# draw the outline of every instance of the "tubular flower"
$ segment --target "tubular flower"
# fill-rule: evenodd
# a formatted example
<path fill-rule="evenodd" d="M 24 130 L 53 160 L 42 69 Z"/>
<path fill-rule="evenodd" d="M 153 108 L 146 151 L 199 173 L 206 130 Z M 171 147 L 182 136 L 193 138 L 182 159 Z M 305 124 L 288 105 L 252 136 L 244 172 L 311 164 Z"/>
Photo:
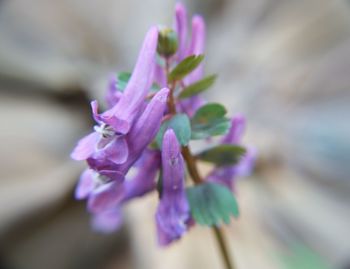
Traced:
<path fill-rule="evenodd" d="M 107 211 L 112 208 L 119 207 L 123 203 L 133 198 L 141 196 L 155 189 L 156 183 L 155 178 L 160 166 L 160 155 L 159 151 L 151 150 L 145 150 L 143 154 L 139 159 L 137 167 L 135 168 L 136 172 L 135 176 L 131 177 L 127 175 L 124 182 L 120 183 L 115 181 L 104 185 L 91 192 L 88 201 L 88 206 L 90 212 L 97 213 Z"/>
<path fill-rule="evenodd" d="M 129 151 L 125 136 L 131 128 L 136 118 L 142 111 L 145 98 L 152 83 L 155 63 L 156 49 L 158 37 L 158 32 L 155 26 L 148 31 L 142 47 L 136 64 L 131 77 L 123 93 L 120 97 L 118 101 L 113 107 L 101 114 L 98 114 L 98 104 L 94 100 L 91 104 L 93 116 L 98 125 L 94 127 L 95 132 L 92 133 L 80 140 L 71 155 L 74 160 L 85 160 L 89 158 L 107 159 L 117 164 L 122 164 L 127 160 Z"/>
<path fill-rule="evenodd" d="M 173 241 L 178 239 L 186 232 L 188 223 L 190 219 L 190 211 L 189 206 L 185 192 L 184 183 L 185 172 L 184 169 L 184 161 L 181 153 L 181 149 L 173 130 L 169 128 L 164 135 L 162 147 L 162 186 L 163 184 L 161 199 L 158 206 L 156 214 L 156 220 L 158 236 L 158 241 L 160 245 L 168 245 Z"/>
<path fill-rule="evenodd" d="M 193 16 L 192 21 L 192 30 L 190 39 L 188 44 L 187 40 L 187 13 L 184 6 L 181 4 L 177 4 L 175 11 L 175 31 L 177 32 L 179 43 L 178 60 L 181 61 L 185 57 L 193 55 L 199 55 L 204 53 L 205 47 L 205 43 L 206 29 L 204 20 L 201 16 L 197 15 Z M 190 98 L 181 101 L 179 105 L 179 109 L 184 112 L 191 116 L 193 116 L 196 110 L 204 104 L 205 104 L 205 100 L 199 95 L 195 95 Z M 203 62 L 194 70 L 183 80 L 184 86 L 188 86 L 193 83 L 203 78 L 204 70 Z"/>
<path fill-rule="evenodd" d="M 235 189 L 234 185 L 236 177 L 245 176 L 249 176 L 254 166 L 257 153 L 255 147 L 247 147 L 247 150 L 245 154 L 237 164 L 232 166 L 216 167 L 207 177 L 208 181 L 214 182 L 222 184 L 231 189 Z M 240 144 L 242 139 L 243 134 L 245 129 L 245 118 L 241 115 L 237 115 L 231 119 L 231 127 L 229 131 L 223 138 L 221 141 L 222 144 Z"/>

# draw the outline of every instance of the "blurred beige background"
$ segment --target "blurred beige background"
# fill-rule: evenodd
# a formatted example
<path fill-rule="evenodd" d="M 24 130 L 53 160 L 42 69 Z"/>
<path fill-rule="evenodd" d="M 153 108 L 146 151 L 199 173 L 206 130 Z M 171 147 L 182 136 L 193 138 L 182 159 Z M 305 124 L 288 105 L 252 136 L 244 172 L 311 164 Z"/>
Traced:
<path fill-rule="evenodd" d="M 150 196 L 132 203 L 125 209 L 126 223 L 120 232 L 107 236 L 98 235 L 90 230 L 88 216 L 82 203 L 73 200 L 72 192 L 83 165 L 69 160 L 69 154 L 75 142 L 91 128 L 89 100 L 97 98 L 102 100 L 109 72 L 131 70 L 146 29 L 155 24 L 171 24 L 175 1 L 153 0 L 146 1 L 126 0 L 1 0 L 0 5 L 0 121 L 0 268 L 58 268 L 150 268 L 154 269 L 189 268 L 222 268 L 211 231 L 202 227 L 195 227 L 178 243 L 167 249 L 159 249 L 156 245 L 153 217 L 157 197 Z M 207 92 L 208 99 L 225 103 L 231 113 L 242 112 L 249 118 L 246 143 L 257 146 L 260 155 L 254 176 L 240 181 L 238 189 L 238 197 L 242 214 L 241 218 L 225 229 L 238 269 L 312 268 L 350 268 L 350 208 L 350 123 L 350 1 L 302 0 L 194 0 L 185 2 L 190 12 L 203 14 L 208 23 L 206 70 L 210 73 L 219 73 L 219 78 L 212 90 Z"/>

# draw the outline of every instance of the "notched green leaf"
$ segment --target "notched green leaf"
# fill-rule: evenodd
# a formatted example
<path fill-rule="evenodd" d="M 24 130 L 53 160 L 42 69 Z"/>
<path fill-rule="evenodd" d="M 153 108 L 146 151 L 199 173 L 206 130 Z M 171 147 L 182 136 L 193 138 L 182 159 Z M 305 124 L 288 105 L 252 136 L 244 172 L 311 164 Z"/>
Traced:
<path fill-rule="evenodd" d="M 206 90 L 213 85 L 216 79 L 217 75 L 210 75 L 190 85 L 183 89 L 179 96 L 180 99 L 184 99 L 200 93 Z"/>
<path fill-rule="evenodd" d="M 229 130 L 231 126 L 230 120 L 224 117 L 227 111 L 226 111 L 225 107 L 219 104 L 215 103 L 210 103 L 203 106 L 197 110 L 194 116 L 191 120 L 192 135 L 191 138 L 194 139 L 204 139 L 213 136 L 226 134 Z"/>
<path fill-rule="evenodd" d="M 190 121 L 187 115 L 185 114 L 176 114 L 170 119 L 162 123 L 157 135 L 156 138 L 157 143 L 161 149 L 161 147 L 163 138 L 163 136 L 166 130 L 170 128 L 173 129 L 180 144 L 184 146 L 188 145 L 188 143 L 191 137 L 191 130 Z"/>
<path fill-rule="evenodd" d="M 203 151 L 197 155 L 196 154 L 196 158 L 200 159 L 200 160 L 213 163 L 217 165 L 218 166 L 225 166 L 237 164 L 242 156 L 246 153 L 246 151 L 244 147 L 238 145 L 228 144 L 222 144 Z"/>
<path fill-rule="evenodd" d="M 207 182 L 202 184 L 187 188 L 186 192 L 187 196 L 190 206 L 192 216 L 197 223 L 201 225 L 211 226 L 218 225 L 222 224 L 223 222 L 227 224 L 230 222 L 231 216 L 235 217 L 239 217 L 239 211 L 237 202 L 233 194 L 227 187 L 214 183 Z"/>
<path fill-rule="evenodd" d="M 168 81 L 171 82 L 178 80 L 180 80 L 193 71 L 202 61 L 204 59 L 204 55 L 191 55 L 183 60 L 172 70 L 168 76 Z"/>

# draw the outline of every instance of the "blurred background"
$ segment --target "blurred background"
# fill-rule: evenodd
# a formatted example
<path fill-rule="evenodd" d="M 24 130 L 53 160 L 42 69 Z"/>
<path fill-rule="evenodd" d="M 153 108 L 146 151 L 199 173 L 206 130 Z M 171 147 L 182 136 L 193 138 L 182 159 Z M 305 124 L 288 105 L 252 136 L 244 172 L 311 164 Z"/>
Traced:
<path fill-rule="evenodd" d="M 116 268 L 121 269 L 223 268 L 211 230 L 199 227 L 194 228 L 179 242 L 166 249 L 157 248 L 153 219 L 157 197 L 152 195 L 133 202 L 125 208 L 126 222 L 119 232 L 107 236 L 94 233 L 89 226 L 89 218 L 83 202 L 73 201 L 73 190 L 84 165 L 71 161 L 68 155 L 78 139 L 91 129 L 89 99 L 102 99 L 110 72 L 131 70 L 145 33 L 152 24 L 171 25 L 175 1 L 153 0 L 146 1 L 122 0 L 0 0 L 0 269 Z M 241 209 L 241 218 L 225 228 L 231 250 L 239 269 L 289 269 L 350 268 L 350 52 L 350 1 L 308 0 L 184 0 L 190 13 L 202 13 L 208 23 L 206 71 L 220 74 L 217 83 L 206 95 L 209 100 L 225 103 L 231 114 L 242 112 L 248 117 L 248 128 L 245 143 L 257 147 L 259 155 L 254 175 L 239 182 L 238 197 Z"/>

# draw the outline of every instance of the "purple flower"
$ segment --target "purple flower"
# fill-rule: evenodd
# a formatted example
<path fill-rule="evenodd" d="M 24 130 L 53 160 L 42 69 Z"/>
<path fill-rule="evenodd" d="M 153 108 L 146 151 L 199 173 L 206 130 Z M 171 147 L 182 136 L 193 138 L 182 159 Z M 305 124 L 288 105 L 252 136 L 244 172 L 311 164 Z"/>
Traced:
<path fill-rule="evenodd" d="M 122 92 L 117 88 L 118 79 L 116 75 L 115 74 L 111 74 L 109 78 L 108 83 L 107 92 L 105 98 L 108 108 L 110 108 L 117 104 L 121 97 L 122 96 Z"/>
<path fill-rule="evenodd" d="M 97 213 L 104 212 L 117 207 L 129 200 L 133 198 L 141 196 L 155 189 L 156 185 L 155 178 L 160 166 L 160 155 L 159 151 L 153 150 L 145 150 L 143 154 L 140 158 L 135 169 L 137 171 L 135 176 L 131 177 L 127 175 L 125 181 L 121 183 L 116 181 L 108 183 L 93 191 L 91 193 L 88 200 L 88 206 L 90 212 Z"/>
<path fill-rule="evenodd" d="M 101 114 L 98 114 L 98 105 L 96 101 L 91 102 L 94 120 L 99 124 L 94 127 L 95 131 L 82 139 L 78 143 L 71 155 L 74 160 L 85 160 L 89 158 L 102 159 L 107 159 L 117 164 L 121 164 L 127 161 L 129 153 L 129 149 L 125 136 L 131 129 L 136 118 L 141 114 L 144 107 L 145 98 L 149 90 L 152 83 L 155 64 L 156 49 L 158 37 L 158 31 L 155 26 L 148 31 L 142 47 L 136 64 L 131 77 L 123 93 L 120 97 L 118 101 L 113 107 Z"/>
<path fill-rule="evenodd" d="M 162 193 L 156 214 L 156 220 L 158 237 L 158 241 L 160 245 L 164 246 L 169 244 L 173 241 L 179 239 L 187 230 L 190 219 L 190 210 L 185 191 L 185 180 L 184 161 L 181 153 L 181 149 L 173 130 L 170 129 L 165 132 L 162 147 Z"/>
<path fill-rule="evenodd" d="M 123 221 L 123 218 L 121 210 L 119 207 L 118 207 L 93 215 L 91 222 L 91 224 L 94 230 L 95 230 L 102 233 L 110 233 L 118 229 L 121 225 Z"/>
<path fill-rule="evenodd" d="M 219 183 L 224 185 L 230 189 L 235 189 L 235 181 L 236 177 L 243 176 L 249 176 L 254 166 L 257 153 L 255 148 L 251 147 L 247 147 L 247 151 L 245 154 L 237 164 L 232 166 L 218 167 L 213 170 L 207 177 L 206 180 L 213 182 Z M 221 141 L 221 143 L 226 144 L 240 144 L 245 128 L 245 118 L 241 115 L 237 115 L 231 119 L 231 127 L 229 131 Z"/>
<path fill-rule="evenodd" d="M 185 57 L 187 41 L 187 13 L 186 9 L 182 3 L 177 3 L 175 7 L 174 26 L 176 34 L 177 32 L 178 44 L 178 51 L 176 57 L 178 61 L 181 61 Z"/>
<path fill-rule="evenodd" d="M 175 30 L 177 33 L 179 41 L 178 60 L 182 60 L 186 56 L 204 54 L 205 44 L 206 29 L 204 20 L 200 15 L 195 15 L 192 19 L 192 33 L 190 42 L 187 48 L 187 44 L 186 36 L 187 34 L 187 16 L 185 8 L 182 4 L 177 4 L 175 11 Z M 180 102 L 178 107 L 181 111 L 186 113 L 192 117 L 198 108 L 205 104 L 205 100 L 198 95 L 196 95 Z M 187 76 L 183 80 L 184 85 L 187 86 L 194 83 L 199 80 L 203 78 L 204 70 L 203 63 L 202 63 Z"/>
<path fill-rule="evenodd" d="M 205 22 L 203 18 L 199 15 L 195 15 L 192 19 L 192 34 L 190 43 L 186 53 L 188 55 L 186 56 L 204 54 L 205 48 L 205 43 L 206 31 Z M 203 78 L 204 72 L 204 66 L 202 62 L 201 64 L 186 77 L 184 81 L 186 85 L 190 84 Z"/>

